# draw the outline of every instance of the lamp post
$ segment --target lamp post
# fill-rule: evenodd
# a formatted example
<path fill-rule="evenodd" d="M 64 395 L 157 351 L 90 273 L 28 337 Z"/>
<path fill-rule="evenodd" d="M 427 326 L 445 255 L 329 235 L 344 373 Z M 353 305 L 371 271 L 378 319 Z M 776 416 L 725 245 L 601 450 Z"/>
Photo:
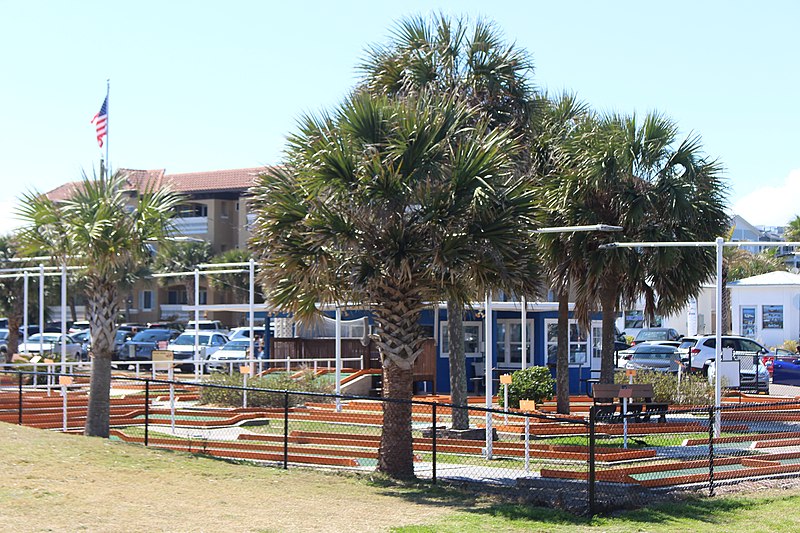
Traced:
<path fill-rule="evenodd" d="M 715 300 L 717 312 L 715 323 L 715 363 L 716 367 L 715 378 L 715 409 L 716 413 L 714 425 L 714 435 L 718 438 L 721 433 L 721 382 L 719 364 L 721 360 L 722 312 L 722 277 L 723 251 L 724 247 L 758 246 L 765 247 L 800 246 L 800 242 L 772 242 L 750 241 L 725 242 L 721 236 L 714 241 L 682 242 L 638 242 L 610 243 L 599 246 L 603 249 L 624 248 L 647 248 L 686 247 L 691 248 L 714 247 L 716 251 L 716 273 L 717 277 L 715 291 Z"/>

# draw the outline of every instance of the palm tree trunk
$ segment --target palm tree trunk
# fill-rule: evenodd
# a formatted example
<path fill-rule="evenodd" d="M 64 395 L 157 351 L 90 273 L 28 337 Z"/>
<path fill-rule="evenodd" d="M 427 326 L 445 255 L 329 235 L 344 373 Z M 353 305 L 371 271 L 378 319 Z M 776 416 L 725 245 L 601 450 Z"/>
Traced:
<path fill-rule="evenodd" d="M 378 470 L 394 478 L 401 479 L 414 479 L 413 454 L 411 428 L 411 418 L 412 406 L 410 402 L 412 395 L 413 377 L 411 369 L 401 368 L 389 359 L 384 365 L 384 398 L 401 401 L 386 401 L 383 405 L 383 425 L 380 445 Z"/>
<path fill-rule="evenodd" d="M 566 286 L 559 291 L 558 298 L 557 350 L 556 369 L 557 399 L 557 412 L 561 414 L 570 414 L 569 391 L 569 340 L 568 335 L 569 329 L 569 296 L 568 287 Z"/>
<path fill-rule="evenodd" d="M 449 362 L 451 397 L 451 404 L 459 406 L 467 406 L 467 394 L 466 365 L 464 345 L 463 304 L 457 301 L 449 300 L 447 304 L 447 310 L 449 345 Z M 469 414 L 467 409 L 454 409 L 452 415 L 452 428 L 460 430 L 469 428 Z"/>
<path fill-rule="evenodd" d="M 92 341 L 92 368 L 87 417 L 84 430 L 84 434 L 88 436 L 97 436 L 107 438 L 109 433 L 111 362 L 113 356 L 114 338 L 116 332 L 115 320 L 118 313 L 117 287 L 110 283 L 103 283 L 96 280 L 88 280 L 87 289 L 89 296 L 89 316 Z"/>
<path fill-rule="evenodd" d="M 383 402 L 383 425 L 379 451 L 378 470 L 398 479 L 414 479 L 414 471 L 411 426 L 413 383 L 413 364 L 422 351 L 424 341 L 419 319 L 426 304 L 417 296 L 416 289 L 405 286 L 397 287 L 390 283 L 383 283 L 375 299 L 381 305 L 374 309 L 376 317 L 376 341 L 382 360 L 384 381 L 383 386 L 384 396 L 388 401 Z"/>
<path fill-rule="evenodd" d="M 9 362 L 14 354 L 18 352 L 20 336 L 19 330 L 24 320 L 24 305 L 23 292 L 21 289 L 16 296 L 13 303 L 11 312 L 8 318 L 7 358 Z"/>
<path fill-rule="evenodd" d="M 600 383 L 613 383 L 614 379 L 614 335 L 617 310 L 616 306 L 617 300 L 617 292 L 614 284 L 607 281 L 601 289 L 600 297 L 602 309 L 602 342 Z"/>

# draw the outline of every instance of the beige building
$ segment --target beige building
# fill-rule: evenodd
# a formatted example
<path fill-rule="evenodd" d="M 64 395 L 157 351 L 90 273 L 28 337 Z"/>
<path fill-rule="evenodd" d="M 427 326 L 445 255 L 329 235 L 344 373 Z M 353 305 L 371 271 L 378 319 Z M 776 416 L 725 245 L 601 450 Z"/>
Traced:
<path fill-rule="evenodd" d="M 173 228 L 173 237 L 204 240 L 210 243 L 214 255 L 233 249 L 246 249 L 249 236 L 249 224 L 253 218 L 249 216 L 247 202 L 248 190 L 255 182 L 257 175 L 266 169 L 259 167 L 251 168 L 177 174 L 167 174 L 165 170 L 141 170 L 121 169 L 126 175 L 128 186 L 126 190 L 132 205 L 136 200 L 138 193 L 149 187 L 162 188 L 166 187 L 185 196 L 185 200 L 176 211 Z M 190 319 L 189 312 L 182 308 L 187 301 L 186 287 L 181 283 L 165 285 L 151 280 L 142 280 L 125 296 L 121 306 L 124 316 L 122 320 L 129 322 L 144 323 Z M 200 304 L 240 303 L 232 301 L 227 291 L 216 291 L 209 287 L 207 280 L 201 275 L 200 286 Z M 70 182 L 46 193 L 50 199 L 57 201 L 69 198 L 80 182 Z M 221 320 L 228 326 L 236 326 L 242 317 L 230 312 L 208 313 L 208 318 Z M 75 308 L 76 318 L 84 318 L 84 309 L 78 297 Z M 52 317 L 60 316 L 60 308 L 52 308 Z"/>

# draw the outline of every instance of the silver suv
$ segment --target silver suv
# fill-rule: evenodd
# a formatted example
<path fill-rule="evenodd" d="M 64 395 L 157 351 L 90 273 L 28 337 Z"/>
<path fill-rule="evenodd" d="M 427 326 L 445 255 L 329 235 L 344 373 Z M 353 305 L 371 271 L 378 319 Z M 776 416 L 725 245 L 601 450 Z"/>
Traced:
<path fill-rule="evenodd" d="M 742 361 L 740 376 L 741 388 L 748 388 L 753 386 L 760 391 L 769 391 L 769 376 L 767 368 L 763 361 L 764 357 L 775 357 L 772 352 L 754 340 L 740 336 L 722 335 L 721 340 L 723 349 L 732 348 L 735 356 Z M 716 354 L 716 338 L 713 334 L 695 337 L 684 337 L 678 349 L 683 360 L 688 359 L 690 371 L 702 371 L 703 375 L 708 375 L 709 366 L 714 363 Z"/>

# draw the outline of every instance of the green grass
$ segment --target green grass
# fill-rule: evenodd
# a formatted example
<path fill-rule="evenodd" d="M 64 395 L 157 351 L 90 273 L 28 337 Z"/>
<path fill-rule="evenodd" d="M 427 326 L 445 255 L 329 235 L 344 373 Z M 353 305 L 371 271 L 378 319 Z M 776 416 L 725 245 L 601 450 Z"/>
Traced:
<path fill-rule="evenodd" d="M 37 531 L 316 531 L 479 532 L 487 531 L 622 532 L 634 531 L 761 532 L 791 532 L 800 530 L 800 488 L 756 492 L 734 496 L 710 498 L 698 497 L 592 519 L 573 515 L 560 510 L 515 503 L 514 499 L 488 495 L 481 489 L 472 491 L 425 483 L 397 483 L 375 474 L 345 475 L 300 468 L 286 470 L 242 464 L 94 438 L 63 434 L 0 423 L 0 480 L 0 522 L 5 530 L 18 532 Z M 263 502 L 281 503 L 264 507 Z"/>

